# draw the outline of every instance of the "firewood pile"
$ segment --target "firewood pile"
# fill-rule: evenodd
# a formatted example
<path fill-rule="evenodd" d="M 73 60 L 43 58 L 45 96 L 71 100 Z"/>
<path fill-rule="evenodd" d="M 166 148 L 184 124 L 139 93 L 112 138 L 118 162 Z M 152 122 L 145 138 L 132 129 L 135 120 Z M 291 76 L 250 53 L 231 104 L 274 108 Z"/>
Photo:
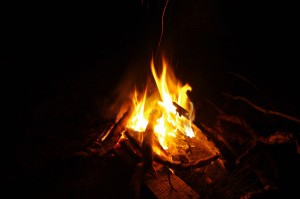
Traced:
<path fill-rule="evenodd" d="M 27 124 L 24 135 L 15 144 L 18 159 L 13 170 L 22 170 L 14 175 L 22 174 L 20 178 L 15 177 L 14 186 L 23 194 L 39 198 L 51 198 L 77 196 L 93 198 L 119 198 L 123 196 L 127 198 L 230 198 L 291 198 L 295 195 L 299 195 L 300 186 L 299 169 L 300 164 L 299 155 L 299 119 L 295 117 L 265 106 L 258 100 L 229 93 L 222 93 L 216 98 L 199 98 L 195 96 L 190 97 L 195 104 L 197 116 L 194 121 L 192 128 L 197 136 L 193 138 L 185 136 L 181 137 L 185 144 L 179 155 L 171 155 L 159 145 L 156 138 L 152 133 L 153 126 L 150 122 L 146 129 L 149 137 L 141 141 L 134 130 L 127 128 L 126 124 L 132 110 L 128 108 L 117 120 L 115 114 L 110 113 L 111 117 L 105 118 L 101 114 L 107 112 L 105 103 L 99 103 L 99 98 L 87 95 L 81 98 L 75 96 L 54 98 L 39 106 Z M 155 152 L 151 146 L 158 148 Z"/>
<path fill-rule="evenodd" d="M 130 159 L 130 164 L 136 168 L 132 178 L 133 190 L 139 196 L 140 187 L 143 180 L 150 176 L 157 176 L 158 171 L 157 166 L 165 168 L 165 173 L 172 174 L 185 182 L 195 194 L 188 197 L 183 190 L 179 190 L 180 197 L 193 198 L 241 198 L 283 198 L 288 195 L 297 194 L 297 186 L 299 189 L 299 182 L 296 177 L 290 182 L 286 182 L 278 166 L 280 159 L 276 155 L 289 152 L 293 154 L 283 154 L 291 157 L 292 162 L 285 164 L 294 164 L 299 166 L 300 147 L 299 142 L 299 128 L 300 120 L 286 114 L 266 109 L 255 104 L 246 98 L 223 93 L 225 103 L 222 108 L 209 101 L 205 101 L 209 108 L 201 115 L 213 114 L 214 121 L 210 124 L 198 118 L 193 127 L 196 132 L 201 134 L 199 140 L 188 139 L 190 147 L 186 150 L 186 154 L 172 157 L 172 162 L 165 158 L 167 152 L 160 148 L 162 154 L 153 153 L 152 145 L 157 145 L 157 140 L 153 134 L 152 123 L 148 124 L 143 142 L 139 142 L 134 136 L 135 132 L 126 128 L 126 123 L 130 110 L 126 111 L 119 121 L 108 124 L 87 149 L 90 153 L 101 157 L 109 153 L 120 154 L 120 150 L 126 153 Z M 258 120 L 266 120 L 266 119 L 280 123 L 287 124 L 284 129 L 279 125 L 259 127 L 251 126 Z M 157 198 L 171 198 L 177 196 L 162 196 L 161 192 L 155 194 L 155 190 L 162 184 L 153 189 L 152 185 L 148 185 Z M 169 177 L 169 189 L 163 191 L 171 193 L 174 188 Z M 284 193 L 280 190 L 291 190 L 296 193 Z M 213 148 L 207 147 L 208 143 Z M 264 130 L 269 132 L 260 132 Z M 289 169 L 289 166 L 283 168 Z"/>

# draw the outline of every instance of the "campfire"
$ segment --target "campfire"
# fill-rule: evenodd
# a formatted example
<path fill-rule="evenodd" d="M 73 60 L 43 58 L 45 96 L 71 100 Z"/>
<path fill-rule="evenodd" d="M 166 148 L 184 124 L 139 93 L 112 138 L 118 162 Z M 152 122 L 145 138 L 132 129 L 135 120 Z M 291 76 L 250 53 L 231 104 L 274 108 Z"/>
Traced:
<path fill-rule="evenodd" d="M 163 162 L 174 167 L 179 166 L 194 166 L 194 164 L 207 164 L 218 159 L 219 164 L 223 165 L 222 160 L 218 158 L 221 156 L 219 149 L 215 146 L 213 142 L 209 141 L 205 135 L 193 122 L 195 115 L 193 104 L 189 98 L 188 93 L 192 91 L 192 87 L 188 84 L 182 84 L 175 76 L 170 65 L 169 67 L 167 61 L 163 56 L 161 64 L 161 71 L 158 71 L 152 59 L 150 66 L 154 83 L 150 81 L 142 93 L 136 88 L 129 94 L 130 102 L 126 101 L 121 107 L 115 123 L 111 127 L 100 139 L 100 145 L 107 142 L 112 144 L 101 149 L 103 154 L 114 145 L 127 140 L 139 150 L 143 153 L 144 158 L 152 159 L 152 155 L 156 161 Z"/>
<path fill-rule="evenodd" d="M 292 198 L 300 196 L 300 117 L 299 100 L 296 95 L 299 88 L 299 76 L 294 66 L 298 59 L 294 50 L 292 10 L 282 4 L 233 1 L 193 1 L 142 0 L 138 1 L 103 1 L 91 9 L 80 3 L 76 9 L 69 6 L 56 6 L 47 10 L 36 9 L 28 3 L 30 10 L 13 6 L 2 29 L 7 32 L 3 37 L 5 41 L 0 63 L 4 70 L 4 124 L 2 135 L 4 153 L 2 181 L 9 196 L 36 198 L 125 198 L 146 199 L 190 198 L 217 199 Z"/>
<path fill-rule="evenodd" d="M 144 92 L 141 93 L 135 89 L 131 95 L 132 102 L 130 114 L 126 123 L 126 131 L 125 135 L 131 139 L 135 139 L 143 147 L 149 147 L 154 153 L 168 161 L 173 163 L 178 161 L 178 157 L 184 156 L 189 163 L 193 162 L 197 159 L 192 151 L 202 149 L 204 154 L 205 153 L 216 156 L 220 155 L 219 150 L 211 143 L 207 139 L 201 131 L 193 123 L 195 116 L 193 104 L 190 100 L 187 93 L 193 89 L 189 84 L 182 84 L 176 77 L 164 57 L 162 60 L 162 70 L 160 75 L 157 70 L 152 59 L 151 64 L 151 70 L 155 83 L 155 88 L 148 89 L 148 84 Z M 124 107 L 128 107 L 127 103 Z"/>
<path fill-rule="evenodd" d="M 193 103 L 187 94 L 192 91 L 192 87 L 188 83 L 183 84 L 177 79 L 165 57 L 163 57 L 159 66 L 155 66 L 153 58 L 150 64 L 152 78 L 145 87 L 143 91 L 139 91 L 136 86 L 128 96 L 129 100 L 124 100 L 116 117 L 115 122 L 108 127 L 101 135 L 89 150 L 100 155 L 104 155 L 117 146 L 121 145 L 127 149 L 131 155 L 140 160 L 140 167 L 142 167 L 145 173 L 150 172 L 155 172 L 153 165 L 154 162 L 163 165 L 173 172 L 178 169 L 189 169 L 208 165 L 216 161 L 220 167 L 225 169 L 223 160 L 221 158 L 221 153 L 214 143 L 208 140 L 207 136 L 194 124 L 195 112 Z"/>
<path fill-rule="evenodd" d="M 150 66 L 151 74 L 145 87 L 141 89 L 135 86 L 119 106 L 114 121 L 106 125 L 99 134 L 93 144 L 88 147 L 88 151 L 99 156 L 103 156 L 113 151 L 124 158 L 124 152 L 132 161 L 130 163 L 135 169 L 131 182 L 135 193 L 139 195 L 142 182 L 146 183 L 149 189 L 153 192 L 162 191 L 157 186 L 165 186 L 163 193 L 156 193 L 156 197 L 160 198 L 165 193 L 176 193 L 169 190 L 176 190 L 183 194 L 192 193 L 192 198 L 199 198 L 198 193 L 187 186 L 174 174 L 187 171 L 191 173 L 203 173 L 204 177 L 204 187 L 209 184 L 218 183 L 217 178 L 221 179 L 228 174 L 228 166 L 233 168 L 241 166 L 241 170 L 247 169 L 246 176 L 254 173 L 261 184 L 254 189 L 236 191 L 236 195 L 246 192 L 245 198 L 272 190 L 276 190 L 276 186 L 271 186 L 272 182 L 265 169 L 260 168 L 267 163 L 259 165 L 251 160 L 254 152 L 261 144 L 266 145 L 289 143 L 296 143 L 298 154 L 300 150 L 296 136 L 292 133 L 278 131 L 267 136 L 261 136 L 247 121 L 242 115 L 227 114 L 225 109 L 221 109 L 214 104 L 210 103 L 217 113 L 214 127 L 210 127 L 201 122 L 195 123 L 196 114 L 194 105 L 189 96 L 193 89 L 188 83 L 184 84 L 177 79 L 172 69 L 164 56 L 159 64 L 152 59 Z M 226 99 L 243 102 L 255 111 L 284 119 L 296 124 L 300 123 L 298 119 L 275 111 L 268 111 L 256 105 L 243 97 L 223 93 Z M 275 171 L 275 167 L 271 164 L 268 169 Z M 160 178 L 159 182 L 154 182 L 153 177 Z M 236 109 L 232 105 L 231 112 Z M 162 185 L 166 180 L 170 183 Z M 236 183 L 242 184 L 236 178 Z M 270 158 L 263 153 L 265 158 Z M 178 187 L 174 188 L 176 183 Z"/>

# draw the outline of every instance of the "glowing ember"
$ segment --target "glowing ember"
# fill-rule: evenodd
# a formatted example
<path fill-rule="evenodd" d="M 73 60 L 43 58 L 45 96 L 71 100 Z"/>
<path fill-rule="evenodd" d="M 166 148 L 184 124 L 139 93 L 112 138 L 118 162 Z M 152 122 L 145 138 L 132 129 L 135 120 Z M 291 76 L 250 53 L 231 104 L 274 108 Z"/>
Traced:
<path fill-rule="evenodd" d="M 134 107 L 134 112 L 127 125 L 127 128 L 139 132 L 138 139 L 142 140 L 142 132 L 144 132 L 149 122 L 148 120 L 153 110 L 158 110 L 161 114 L 159 118 L 153 123 L 155 124 L 154 129 L 155 136 L 162 147 L 170 153 L 175 155 L 178 151 L 178 148 L 184 149 L 188 148 L 188 144 L 184 140 L 194 137 L 195 134 L 192 128 L 192 123 L 195 115 L 192 103 L 187 96 L 187 92 L 192 90 L 191 86 L 187 84 L 183 85 L 176 79 L 172 71 L 163 57 L 162 62 L 162 72 L 159 76 L 155 68 L 153 60 L 151 62 L 151 71 L 155 81 L 157 88 L 154 92 L 149 92 L 147 87 L 141 95 L 136 88 L 132 96 Z M 158 153 L 155 149 L 154 145 L 154 150 Z"/>

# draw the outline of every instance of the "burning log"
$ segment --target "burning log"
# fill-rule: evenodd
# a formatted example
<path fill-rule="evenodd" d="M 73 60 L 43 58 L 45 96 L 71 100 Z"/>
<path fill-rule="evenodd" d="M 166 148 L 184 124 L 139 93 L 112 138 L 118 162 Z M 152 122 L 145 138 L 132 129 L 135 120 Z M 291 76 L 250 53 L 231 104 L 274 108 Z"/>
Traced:
<path fill-rule="evenodd" d="M 154 158 L 155 161 L 168 167 L 175 170 L 188 170 L 193 169 L 210 165 L 212 163 L 217 160 L 222 156 L 219 155 L 212 155 L 206 158 L 204 158 L 200 160 L 190 163 L 183 163 L 171 162 L 160 157 L 161 156 L 155 155 Z"/>
<path fill-rule="evenodd" d="M 123 149 L 126 150 L 126 151 L 130 157 L 134 162 L 134 164 L 138 163 L 142 161 L 142 155 L 140 150 L 137 150 L 137 149 L 134 145 L 130 139 L 126 138 L 123 139 L 119 142 Z"/>
<path fill-rule="evenodd" d="M 132 142 L 136 142 L 135 138 L 125 138 L 120 141 L 120 144 L 122 147 L 116 149 L 116 154 L 122 158 L 127 164 L 136 166 L 130 182 L 133 193 L 134 198 L 138 199 L 143 198 L 143 194 L 141 188 L 143 184 L 155 197 L 159 199 L 176 198 L 199 198 L 198 193 L 189 186 L 181 178 L 174 174 L 170 172 L 170 170 L 163 165 L 158 163 L 153 164 L 153 168 L 155 169 L 155 175 L 149 172 L 145 173 L 143 169 L 142 160 L 142 156 L 141 152 L 136 150 L 136 148 Z M 130 136 L 127 130 L 124 134 Z M 141 162 L 137 164 L 136 162 Z M 141 151 L 141 145 L 140 148 Z"/>
<path fill-rule="evenodd" d="M 173 104 L 176 108 L 176 112 L 180 115 L 178 116 L 183 116 L 187 118 L 188 119 L 190 115 L 189 112 L 175 102 L 173 102 Z"/>
<path fill-rule="evenodd" d="M 169 168 L 176 170 L 186 170 L 193 169 L 210 165 L 213 162 L 217 160 L 222 156 L 218 154 L 209 156 L 209 157 L 190 163 L 172 162 L 154 153 L 153 158 L 154 161 L 163 165 Z M 142 148 L 138 141 L 133 137 L 129 131 L 127 131 L 124 133 L 127 138 L 136 150 L 140 151 L 136 153 L 137 152 L 131 153 L 134 155 L 143 154 L 141 153 L 142 149 Z M 143 158 L 141 157 L 140 157 L 141 159 Z"/>
<path fill-rule="evenodd" d="M 149 122 L 144 133 L 143 139 L 141 147 L 143 157 L 143 163 L 144 171 L 146 172 L 154 166 L 152 166 L 153 160 L 153 144 L 154 132 L 154 128 L 156 120 L 160 117 L 161 114 L 159 110 L 158 112 L 158 109 L 154 109 L 151 115 L 150 114 Z"/>
<path fill-rule="evenodd" d="M 132 110 L 130 107 L 129 110 L 123 114 L 123 115 L 116 124 L 112 127 L 110 131 L 107 132 L 105 139 L 102 139 L 96 143 L 94 144 L 98 145 L 96 147 L 92 146 L 88 147 L 88 151 L 96 154 L 100 156 L 102 156 L 109 152 L 111 150 L 112 150 L 119 140 L 122 134 L 126 129 L 127 122 L 131 115 L 132 111 Z"/>

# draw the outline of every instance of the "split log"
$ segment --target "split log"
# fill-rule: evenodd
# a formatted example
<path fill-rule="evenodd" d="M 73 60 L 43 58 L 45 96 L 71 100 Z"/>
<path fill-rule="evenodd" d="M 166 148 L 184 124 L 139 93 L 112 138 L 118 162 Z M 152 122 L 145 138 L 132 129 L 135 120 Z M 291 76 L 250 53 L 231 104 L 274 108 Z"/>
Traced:
<path fill-rule="evenodd" d="M 134 153 L 128 151 L 128 149 L 132 150 L 133 149 L 130 145 L 130 141 L 125 138 L 120 141 L 121 147 L 115 149 L 116 154 L 127 164 L 131 166 L 134 165 L 136 166 L 131 179 L 130 184 L 133 192 L 133 197 L 137 199 L 150 197 L 144 193 L 141 188 L 143 186 L 148 190 L 158 199 L 173 199 L 177 198 L 188 199 L 196 199 L 200 198 L 197 192 L 194 190 L 179 177 L 171 172 L 162 164 L 156 163 L 153 166 L 155 170 L 155 174 L 151 173 L 144 173 L 143 167 L 141 163 L 142 158 L 140 156 L 140 163 L 136 164 L 136 160 L 132 155 L 137 156 L 141 153 Z"/>
<path fill-rule="evenodd" d="M 148 174 L 145 175 L 143 181 L 144 183 L 156 197 L 156 198 L 161 199 L 179 199 L 177 198 L 186 199 L 196 199 L 200 198 L 200 197 L 196 191 L 195 191 L 190 187 L 181 179 L 177 176 L 169 171 L 164 167 L 158 168 L 160 166 L 159 164 L 156 168 L 156 175 L 155 176 Z"/>
<path fill-rule="evenodd" d="M 165 159 L 160 156 L 156 154 L 154 154 L 153 159 L 156 162 L 175 170 L 188 170 L 206 166 L 210 165 L 212 163 L 220 158 L 221 156 L 217 154 L 218 155 L 212 155 L 208 157 L 191 163 L 171 162 L 169 160 Z M 126 131 L 124 134 L 132 144 L 138 151 L 142 151 L 142 149 L 137 140 L 131 135 L 129 131 Z M 142 154 L 141 152 L 135 153 L 135 152 L 131 154 L 135 155 Z"/>
<path fill-rule="evenodd" d="M 189 170 L 201 167 L 207 166 L 211 164 L 215 161 L 219 159 L 222 156 L 218 155 L 212 155 L 206 158 L 204 158 L 200 160 L 190 163 L 183 163 L 171 162 L 162 158 L 159 156 L 155 154 L 154 159 L 155 161 L 168 167 L 169 168 L 176 170 Z"/>

